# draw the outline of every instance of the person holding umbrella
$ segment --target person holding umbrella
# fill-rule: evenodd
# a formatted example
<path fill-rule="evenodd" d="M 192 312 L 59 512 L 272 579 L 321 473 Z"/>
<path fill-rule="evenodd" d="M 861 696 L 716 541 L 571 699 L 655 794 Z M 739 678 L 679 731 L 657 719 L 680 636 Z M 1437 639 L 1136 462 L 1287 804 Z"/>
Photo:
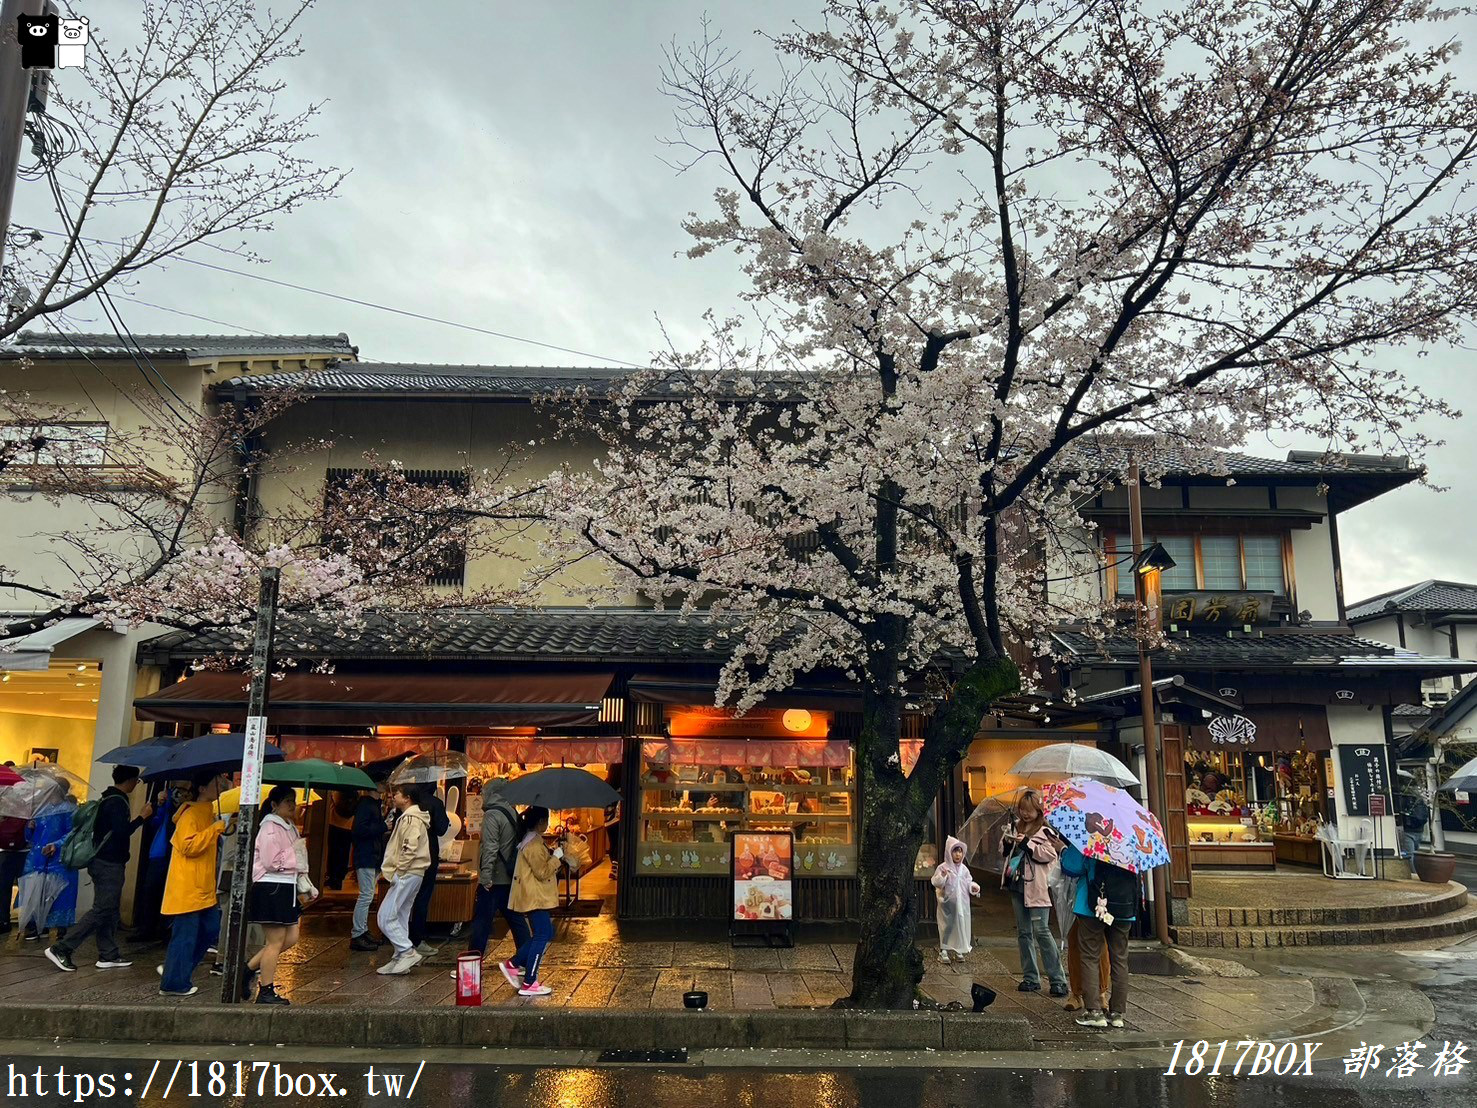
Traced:
<path fill-rule="evenodd" d="M 483 793 L 478 885 L 468 949 L 484 955 L 496 917 L 501 913 L 507 921 L 516 949 L 524 945 L 530 936 L 525 918 L 510 908 L 510 900 L 515 869 L 523 830 L 519 814 L 502 793 L 508 781 L 500 779 L 486 783 Z"/>
<path fill-rule="evenodd" d="M 70 832 L 78 805 L 65 780 L 41 779 L 36 793 L 34 813 L 28 824 L 29 852 L 21 879 L 19 901 L 25 941 L 39 940 L 47 930 L 56 929 L 58 936 L 75 922 L 80 873 L 65 865 L 61 857 L 61 846 Z"/>
<path fill-rule="evenodd" d="M 255 845 L 253 861 L 253 883 L 249 894 L 248 919 L 262 927 L 265 937 L 264 946 L 246 963 L 242 994 L 249 996 L 253 977 L 259 980 L 257 1004 L 286 1005 L 291 1003 L 276 992 L 274 978 L 279 956 L 297 944 L 301 911 L 298 887 L 299 875 L 307 870 L 301 863 L 297 846 L 300 838 L 295 824 L 297 793 L 290 785 L 274 785 L 261 807 L 263 814 Z"/>
<path fill-rule="evenodd" d="M 1033 789 L 1025 789 L 1017 801 L 1014 824 L 1004 837 L 1007 856 L 1001 883 L 1010 893 L 1015 916 L 1022 977 L 1018 990 L 1024 992 L 1040 991 L 1042 974 L 1048 978 L 1051 997 L 1066 997 L 1068 991 L 1057 945 L 1050 928 L 1051 900 L 1048 882 L 1048 866 L 1059 856 L 1057 841 L 1047 827 L 1040 793 Z"/>
<path fill-rule="evenodd" d="M 550 995 L 553 990 L 539 981 L 538 974 L 542 959 L 554 937 L 551 912 L 558 904 L 557 873 L 564 854 L 562 843 L 550 851 L 543 841 L 543 834 L 548 830 L 550 814 L 547 808 L 532 806 L 524 810 L 509 905 L 512 910 L 525 916 L 530 934 L 510 960 L 499 965 L 503 975 L 522 997 L 538 997 Z"/>
<path fill-rule="evenodd" d="M 171 856 L 160 913 L 171 920 L 171 936 L 163 964 L 157 968 L 161 976 L 160 996 L 190 996 L 199 991 L 190 978 L 210 947 L 218 943 L 220 916 L 217 900 L 217 856 L 220 839 L 229 827 L 229 819 L 216 819 L 214 805 L 226 780 L 216 769 L 199 769 L 192 774 L 193 799 L 179 809 L 170 841 Z"/>

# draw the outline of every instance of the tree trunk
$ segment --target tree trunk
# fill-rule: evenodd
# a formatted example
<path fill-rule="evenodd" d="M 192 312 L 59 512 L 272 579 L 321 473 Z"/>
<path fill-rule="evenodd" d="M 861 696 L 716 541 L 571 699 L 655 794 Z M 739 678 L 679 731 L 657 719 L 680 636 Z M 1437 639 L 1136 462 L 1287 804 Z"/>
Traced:
<path fill-rule="evenodd" d="M 903 696 L 866 696 L 858 762 L 862 776 L 862 822 L 858 868 L 860 880 L 860 937 L 854 958 L 851 994 L 840 1003 L 848 1007 L 911 1010 L 924 974 L 923 958 L 916 945 L 920 903 L 915 893 L 914 866 L 925 832 L 925 819 L 947 773 L 960 761 L 992 701 L 1019 686 L 1017 671 L 1007 658 L 979 662 L 955 685 L 953 701 L 929 726 L 923 754 L 909 776 L 903 776 L 898 752 L 902 728 Z"/>

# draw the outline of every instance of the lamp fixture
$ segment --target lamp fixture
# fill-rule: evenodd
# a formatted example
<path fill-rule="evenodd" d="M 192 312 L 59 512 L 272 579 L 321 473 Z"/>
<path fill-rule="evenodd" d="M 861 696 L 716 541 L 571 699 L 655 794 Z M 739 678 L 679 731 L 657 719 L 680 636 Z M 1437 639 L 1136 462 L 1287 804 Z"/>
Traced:
<path fill-rule="evenodd" d="M 1165 571 L 1174 568 L 1177 564 L 1160 542 L 1153 542 L 1144 548 L 1142 552 L 1133 562 L 1133 570 L 1142 575 L 1157 571 Z"/>
<path fill-rule="evenodd" d="M 809 729 L 812 723 L 812 717 L 809 711 L 802 709 L 787 709 L 782 716 L 782 724 L 788 730 L 794 732 L 803 732 Z"/>

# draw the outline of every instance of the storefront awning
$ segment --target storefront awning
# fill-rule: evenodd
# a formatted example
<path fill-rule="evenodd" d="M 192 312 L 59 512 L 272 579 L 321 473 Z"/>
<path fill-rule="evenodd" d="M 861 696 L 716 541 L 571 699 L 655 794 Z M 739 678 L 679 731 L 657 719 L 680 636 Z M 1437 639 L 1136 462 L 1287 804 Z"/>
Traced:
<path fill-rule="evenodd" d="M 0 670 L 17 671 L 46 671 L 55 649 L 74 637 L 100 626 L 99 620 L 88 617 L 73 617 L 63 619 L 31 634 L 0 639 Z"/>
<path fill-rule="evenodd" d="M 1320 706 L 1281 705 L 1277 706 L 1252 706 L 1241 709 L 1239 714 L 1227 714 L 1210 721 L 1209 725 L 1189 727 L 1189 746 L 1203 750 L 1248 750 L 1261 752 L 1306 750 L 1311 751 L 1330 751 L 1332 746 L 1325 707 Z"/>
<path fill-rule="evenodd" d="M 564 670 L 486 674 L 288 674 L 271 682 L 268 716 L 273 725 L 373 726 L 385 725 L 493 727 L 510 725 L 557 726 L 593 725 L 598 722 L 600 703 L 614 679 L 610 671 L 583 672 Z M 202 673 L 134 702 L 140 720 L 186 723 L 233 723 L 245 720 L 247 677 L 241 673 Z"/>
<path fill-rule="evenodd" d="M 714 703 L 717 679 L 682 675 L 667 675 L 648 673 L 630 677 L 627 688 L 632 699 L 639 702 L 694 706 L 708 706 Z M 823 711 L 855 711 L 860 709 L 861 695 L 859 687 L 842 683 L 814 682 L 769 694 L 759 702 L 759 706 L 773 708 L 802 708 Z"/>
<path fill-rule="evenodd" d="M 646 760 L 659 764 L 730 766 L 795 767 L 846 767 L 850 760 L 850 745 L 846 740 L 765 738 L 737 739 L 677 739 L 643 740 L 641 753 Z"/>

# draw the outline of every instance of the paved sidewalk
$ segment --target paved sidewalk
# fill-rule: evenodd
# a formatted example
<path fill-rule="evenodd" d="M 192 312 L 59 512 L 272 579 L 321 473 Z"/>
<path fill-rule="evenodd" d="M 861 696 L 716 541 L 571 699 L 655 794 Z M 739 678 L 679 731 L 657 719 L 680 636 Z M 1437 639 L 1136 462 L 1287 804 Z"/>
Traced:
<path fill-rule="evenodd" d="M 803 940 L 794 949 L 732 948 L 727 941 L 629 938 L 608 918 L 561 920 L 542 975 L 554 995 L 536 1000 L 517 998 L 493 964 L 512 950 L 506 937 L 491 947 L 484 971 L 484 1007 L 505 1009 L 674 1010 L 681 1008 L 683 991 L 704 988 L 715 1011 L 779 1012 L 824 1009 L 847 992 L 853 947 L 845 941 Z M 1283 975 L 1255 979 L 1134 974 L 1126 1031 L 1113 1034 L 1136 1041 L 1221 1036 L 1232 1028 L 1245 1038 L 1287 1035 L 1317 1019 L 1321 1004 L 1313 980 Z M 305 922 L 309 935 L 283 959 L 277 986 L 300 1009 L 320 1010 L 332 1020 L 332 1009 L 421 1009 L 453 1006 L 455 992 L 451 972 L 460 944 L 446 941 L 440 953 L 404 977 L 383 976 L 374 972 L 385 956 L 350 952 L 345 937 L 347 919 L 334 915 L 314 915 Z M 11 941 L 0 947 L 0 1006 L 78 1004 L 208 1006 L 218 1001 L 220 979 L 197 970 L 198 995 L 184 1000 L 160 998 L 154 966 L 162 959 L 162 947 L 136 951 L 131 969 L 103 971 L 80 959 L 76 974 L 59 973 L 42 955 L 41 944 Z M 943 965 L 926 949 L 923 992 L 941 1005 L 956 1001 L 968 1010 L 972 982 L 985 983 L 999 994 L 992 1013 L 1025 1015 L 1038 1042 L 1102 1041 L 1097 1034 L 1077 1027 L 1059 1001 L 1044 993 L 1017 993 L 1018 961 L 1013 938 L 988 934 L 966 964 Z M 1148 954 L 1163 970 L 1168 961 Z"/>

